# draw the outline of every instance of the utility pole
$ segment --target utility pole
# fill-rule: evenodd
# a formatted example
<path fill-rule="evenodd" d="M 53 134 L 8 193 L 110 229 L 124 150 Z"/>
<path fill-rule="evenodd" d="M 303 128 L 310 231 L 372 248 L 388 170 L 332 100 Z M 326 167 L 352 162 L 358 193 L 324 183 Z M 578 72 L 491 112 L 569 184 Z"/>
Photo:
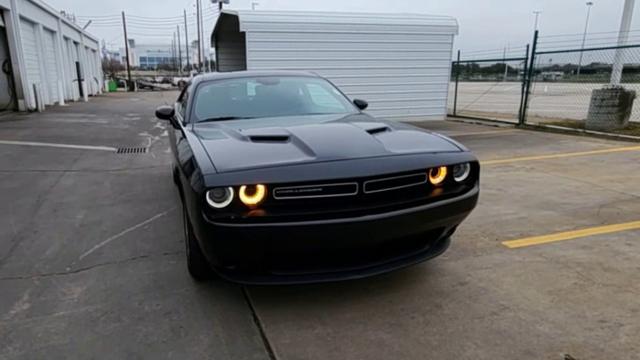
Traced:
<path fill-rule="evenodd" d="M 542 12 L 543 11 L 537 10 L 532 13 L 535 14 L 535 19 L 534 32 L 537 31 L 538 31 L 539 17 Z"/>
<path fill-rule="evenodd" d="M 581 72 L 581 68 L 583 59 L 583 52 L 585 45 L 589 22 L 591 8 L 594 3 L 590 1 L 589 0 L 586 4 L 588 9 L 587 14 L 584 31 L 582 40 L 581 49 L 579 60 L 579 62 L 576 75 L 579 77 Z"/>
<path fill-rule="evenodd" d="M 124 33 L 125 46 L 126 58 L 126 64 L 128 76 L 128 91 L 131 91 L 133 86 L 132 81 L 130 62 L 129 50 L 129 46 L 127 32 L 126 20 L 124 11 L 122 11 L 122 17 Z"/>
<path fill-rule="evenodd" d="M 190 52 L 190 48 L 188 34 L 188 28 L 186 10 L 185 8 L 184 13 L 185 37 L 186 57 L 187 67 L 191 71 L 190 60 L 191 55 Z"/>
<path fill-rule="evenodd" d="M 201 34 L 200 13 L 200 0 L 196 0 L 196 11 L 197 21 L 198 43 L 198 70 L 201 71 L 202 51 Z"/>
<path fill-rule="evenodd" d="M 201 0 L 199 0 L 200 2 L 200 18 L 202 35 L 203 43 L 202 41 L 203 53 L 203 58 L 205 63 L 203 67 L 204 67 L 206 72 L 210 72 L 211 71 L 210 66 L 208 50 L 209 48 L 208 44 L 207 37 L 205 37 L 204 22 L 204 13 Z"/>
<path fill-rule="evenodd" d="M 177 27 L 177 43 L 178 55 L 179 73 L 182 73 L 183 66 L 182 65 L 182 53 L 180 37 L 180 28 L 178 24 Z"/>
<path fill-rule="evenodd" d="M 627 44 L 631 23 L 635 2 L 635 0 L 625 0 L 624 8 L 622 17 L 617 46 L 621 47 Z M 625 58 L 626 49 L 622 48 L 618 48 L 616 51 L 613 66 L 610 84 L 616 86 L 620 85 Z"/>
<path fill-rule="evenodd" d="M 173 65 L 174 70 L 178 68 L 177 59 L 177 49 L 176 32 L 173 33 L 172 46 Z"/>

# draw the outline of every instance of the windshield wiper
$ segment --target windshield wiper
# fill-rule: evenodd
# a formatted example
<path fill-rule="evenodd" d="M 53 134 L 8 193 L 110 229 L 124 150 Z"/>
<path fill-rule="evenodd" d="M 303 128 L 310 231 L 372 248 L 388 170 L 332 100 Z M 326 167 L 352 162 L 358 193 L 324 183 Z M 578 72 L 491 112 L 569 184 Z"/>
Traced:
<path fill-rule="evenodd" d="M 208 118 L 204 120 L 198 121 L 201 122 L 210 122 L 219 121 L 232 120 L 247 119 L 251 119 L 255 117 L 232 116 L 220 116 L 222 117 L 218 117 Z"/>

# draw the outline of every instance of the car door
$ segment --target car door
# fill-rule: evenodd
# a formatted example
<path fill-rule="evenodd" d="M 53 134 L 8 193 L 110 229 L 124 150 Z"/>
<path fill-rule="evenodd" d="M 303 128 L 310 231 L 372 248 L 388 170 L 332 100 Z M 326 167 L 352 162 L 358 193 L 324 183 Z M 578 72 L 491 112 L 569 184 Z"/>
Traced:
<path fill-rule="evenodd" d="M 193 153 L 185 135 L 185 127 L 188 126 L 188 112 L 189 100 L 191 92 L 191 86 L 189 86 L 184 89 L 175 105 L 175 115 L 169 133 L 170 141 L 175 165 L 182 180 L 188 179 L 193 171 Z"/>

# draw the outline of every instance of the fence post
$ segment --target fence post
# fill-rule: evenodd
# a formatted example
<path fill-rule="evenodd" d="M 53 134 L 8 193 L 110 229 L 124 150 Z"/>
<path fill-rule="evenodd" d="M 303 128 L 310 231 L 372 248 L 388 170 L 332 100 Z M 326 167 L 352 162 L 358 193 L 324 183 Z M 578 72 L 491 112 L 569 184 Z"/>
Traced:
<path fill-rule="evenodd" d="M 458 50 L 457 55 L 457 60 L 454 64 L 454 68 L 456 73 L 455 76 L 455 85 L 454 96 L 453 113 L 454 118 L 457 114 L 457 106 L 458 90 L 460 67 L 461 50 Z"/>
<path fill-rule="evenodd" d="M 524 123 L 522 115 L 523 115 L 523 110 L 525 93 L 526 89 L 528 69 L 529 55 L 530 46 L 528 43 L 526 46 L 524 62 L 524 66 L 522 74 L 521 96 L 518 115 L 519 126 Z"/>
<path fill-rule="evenodd" d="M 534 33 L 533 44 L 532 44 L 530 60 L 526 82 L 526 89 L 524 99 L 523 108 L 520 120 L 519 125 L 523 125 L 526 124 L 528 106 L 531 87 L 531 82 L 532 82 L 535 70 L 534 68 L 539 32 L 537 29 Z"/>

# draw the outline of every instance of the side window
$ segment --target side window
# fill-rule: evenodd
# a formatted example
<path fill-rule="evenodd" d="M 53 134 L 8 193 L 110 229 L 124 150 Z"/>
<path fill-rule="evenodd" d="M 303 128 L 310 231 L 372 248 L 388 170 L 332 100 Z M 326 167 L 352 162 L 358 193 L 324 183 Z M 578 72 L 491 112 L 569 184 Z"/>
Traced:
<path fill-rule="evenodd" d="M 336 97 L 337 94 L 331 94 L 330 91 L 335 91 L 335 89 L 330 90 L 317 84 L 306 84 L 307 89 L 312 102 L 316 105 L 321 107 L 330 108 L 342 108 L 342 104 L 340 102 Z"/>
<path fill-rule="evenodd" d="M 190 86 L 186 86 L 183 92 L 178 99 L 177 104 L 177 112 L 179 113 L 183 120 L 183 122 L 186 122 L 186 109 L 187 107 L 190 90 Z"/>

